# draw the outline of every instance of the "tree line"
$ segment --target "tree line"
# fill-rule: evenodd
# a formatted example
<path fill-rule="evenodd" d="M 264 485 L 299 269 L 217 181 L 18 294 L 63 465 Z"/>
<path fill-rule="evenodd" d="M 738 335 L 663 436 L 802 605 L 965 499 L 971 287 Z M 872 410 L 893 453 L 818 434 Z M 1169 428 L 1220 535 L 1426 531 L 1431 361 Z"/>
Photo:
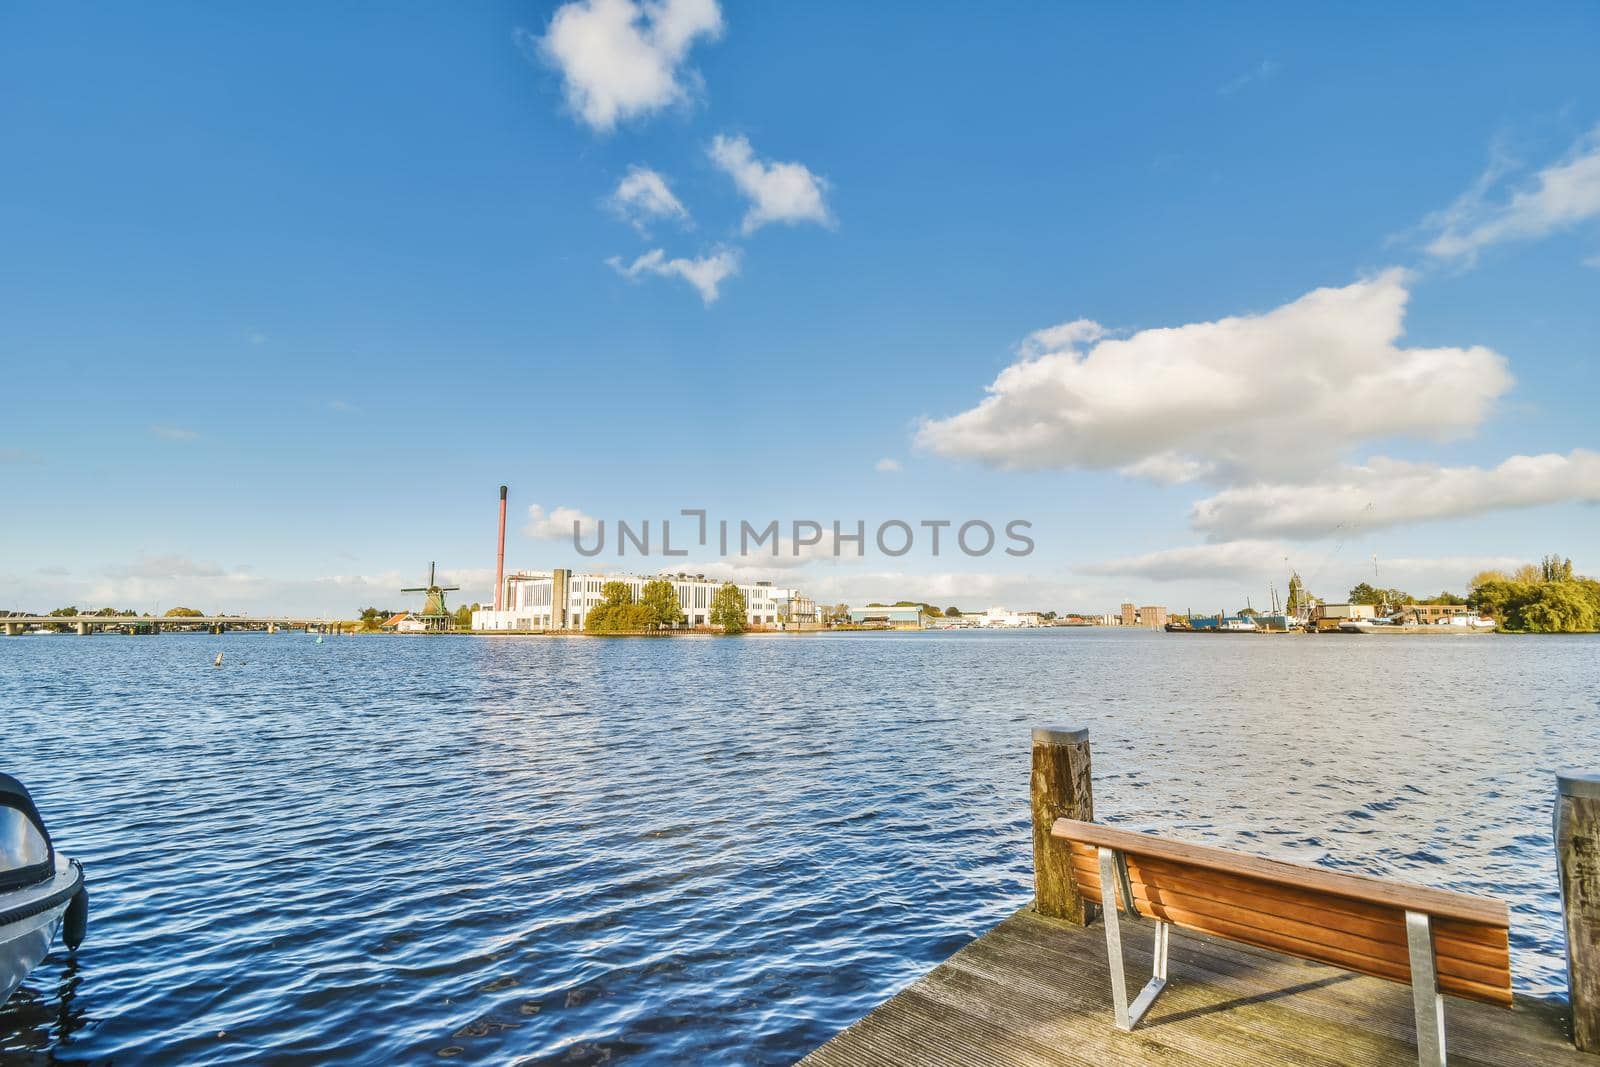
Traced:
<path fill-rule="evenodd" d="M 1397 588 L 1382 588 L 1363 581 L 1349 590 L 1348 603 L 1397 608 L 1412 605 L 1460 605 L 1496 620 L 1503 631 L 1533 633 L 1586 632 L 1600 631 L 1600 580 L 1575 574 L 1571 559 L 1553 553 L 1509 572 L 1494 570 L 1481 571 L 1470 579 L 1465 597 L 1448 591 L 1420 599 Z M 1288 610 L 1292 613 L 1313 600 L 1295 575 L 1289 583 Z"/>
<path fill-rule="evenodd" d="M 1471 581 L 1467 601 L 1474 609 L 1497 619 L 1504 630 L 1533 633 L 1592 632 L 1600 628 L 1600 582 L 1591 577 L 1574 575 L 1571 559 L 1548 554 L 1536 564 L 1525 565 L 1510 573 L 1490 570 L 1478 573 Z"/>
<path fill-rule="evenodd" d="M 636 600 L 629 584 L 619 581 L 605 582 L 601 588 L 601 603 L 590 609 L 584 621 L 585 631 L 594 633 L 645 632 L 680 626 L 687 621 L 675 589 L 669 581 L 656 579 L 644 583 Z M 721 627 L 726 634 L 739 634 L 747 630 L 748 604 L 743 592 L 733 583 L 725 583 L 714 592 L 709 608 L 708 620 L 711 625 Z"/>

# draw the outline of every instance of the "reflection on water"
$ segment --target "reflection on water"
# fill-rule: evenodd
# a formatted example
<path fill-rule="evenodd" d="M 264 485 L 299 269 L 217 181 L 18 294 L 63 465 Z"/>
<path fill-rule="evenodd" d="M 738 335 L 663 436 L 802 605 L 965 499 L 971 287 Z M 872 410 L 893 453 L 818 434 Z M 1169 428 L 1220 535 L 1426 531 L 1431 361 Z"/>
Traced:
<path fill-rule="evenodd" d="M 458 1061 L 655 1059 L 783 1063 L 807 1052 L 1027 899 L 1031 882 L 1027 795 L 1029 729 L 1037 725 L 1086 725 L 1093 735 L 1098 817 L 1271 855 L 1504 897 L 1513 903 L 1513 966 L 1521 993 L 1565 992 L 1550 823 L 1555 768 L 1600 765 L 1600 641 L 1590 638 L 1218 638 L 1107 630 L 683 640 L 307 638 L 297 634 L 0 640 L 1 766 L 29 783 L 62 850 L 85 861 L 95 902 L 89 935 L 74 964 L 59 948 L 0 1012 L 0 1052 L 47 1051 L 62 1059 L 231 1063 L 248 1057 Z"/>

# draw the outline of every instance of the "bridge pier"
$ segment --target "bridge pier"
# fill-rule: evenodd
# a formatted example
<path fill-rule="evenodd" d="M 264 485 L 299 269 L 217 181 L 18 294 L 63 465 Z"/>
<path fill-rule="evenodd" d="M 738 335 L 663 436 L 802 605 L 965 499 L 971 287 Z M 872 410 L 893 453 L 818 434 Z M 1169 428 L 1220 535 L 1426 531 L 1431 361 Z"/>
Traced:
<path fill-rule="evenodd" d="M 76 633 L 80 636 L 87 636 L 89 632 L 89 624 L 86 622 L 80 621 L 75 623 Z"/>
<path fill-rule="evenodd" d="M 269 622 L 267 625 L 267 633 L 270 635 L 275 634 L 278 632 L 276 623 Z"/>
<path fill-rule="evenodd" d="M 16 636 L 19 632 L 19 625 L 15 623 L 7 622 L 4 625 L 4 632 L 6 636 Z"/>

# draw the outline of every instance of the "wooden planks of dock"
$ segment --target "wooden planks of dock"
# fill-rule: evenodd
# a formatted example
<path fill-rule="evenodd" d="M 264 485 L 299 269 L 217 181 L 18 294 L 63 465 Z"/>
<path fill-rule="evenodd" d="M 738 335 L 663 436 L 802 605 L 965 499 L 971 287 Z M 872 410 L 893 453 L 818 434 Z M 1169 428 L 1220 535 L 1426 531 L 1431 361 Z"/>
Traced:
<path fill-rule="evenodd" d="M 1417 1063 L 1410 987 L 1175 929 L 1171 932 L 1169 984 L 1141 1024 L 1129 1034 L 1113 1026 L 1105 937 L 1099 921 L 1085 927 L 1037 915 L 1031 905 L 1017 912 L 801 1061 L 807 1067 L 903 1067 L 910 1064 L 986 1067 L 990 1065 L 1206 1065 L 1389 1065 L 1411 1067 Z M 1562 1005 L 1519 998 L 1511 1009 L 1448 998 L 1446 1010 L 1449 1061 L 1463 1067 L 1522 1067 L 1533 1064 L 1600 1067 L 1600 1057 L 1581 1053 L 1570 1044 Z M 1149 976 L 1153 923 L 1124 919 L 1123 937 L 1129 977 L 1135 989 Z"/>

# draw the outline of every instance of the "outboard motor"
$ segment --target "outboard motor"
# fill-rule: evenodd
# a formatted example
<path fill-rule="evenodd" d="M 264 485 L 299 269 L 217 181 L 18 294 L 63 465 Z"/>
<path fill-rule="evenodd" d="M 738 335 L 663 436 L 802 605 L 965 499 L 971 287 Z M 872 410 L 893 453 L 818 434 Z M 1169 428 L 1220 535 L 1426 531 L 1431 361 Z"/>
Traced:
<path fill-rule="evenodd" d="M 59 927 L 69 949 L 75 949 L 84 937 L 87 923 L 87 897 L 81 865 L 59 854 L 27 789 L 14 778 L 0 772 L 0 1004 L 5 1000 L 48 952 Z"/>

